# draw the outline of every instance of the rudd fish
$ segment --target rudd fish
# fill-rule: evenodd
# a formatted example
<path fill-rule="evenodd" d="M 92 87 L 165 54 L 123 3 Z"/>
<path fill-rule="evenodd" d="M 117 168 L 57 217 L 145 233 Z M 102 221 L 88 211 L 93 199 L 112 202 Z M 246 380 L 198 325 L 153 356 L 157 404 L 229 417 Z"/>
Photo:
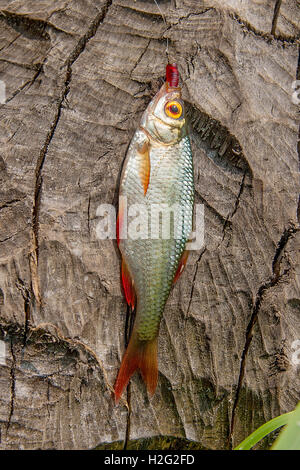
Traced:
<path fill-rule="evenodd" d="M 118 221 L 117 226 L 117 238 L 122 257 L 122 280 L 127 303 L 136 310 L 135 321 L 129 344 L 123 358 L 115 385 L 115 398 L 117 402 L 135 370 L 139 368 L 150 395 L 154 393 L 157 383 L 158 372 L 157 357 L 157 340 L 160 322 L 171 287 L 181 273 L 187 259 L 186 244 L 192 230 L 194 195 L 193 165 L 191 148 L 185 119 L 184 104 L 181 98 L 181 89 L 178 85 L 179 76 L 176 64 L 167 64 L 166 81 L 146 109 L 129 147 L 121 177 Z M 139 215 L 139 222 L 143 229 L 147 228 L 147 236 L 139 238 L 124 235 L 125 206 L 124 199 L 128 208 L 134 204 L 140 204 L 144 208 Z M 178 207 L 173 222 L 173 236 L 166 238 L 155 235 L 161 227 L 161 218 L 153 218 L 153 207 L 163 208 L 167 206 Z M 151 230 L 148 235 L 149 226 Z"/>

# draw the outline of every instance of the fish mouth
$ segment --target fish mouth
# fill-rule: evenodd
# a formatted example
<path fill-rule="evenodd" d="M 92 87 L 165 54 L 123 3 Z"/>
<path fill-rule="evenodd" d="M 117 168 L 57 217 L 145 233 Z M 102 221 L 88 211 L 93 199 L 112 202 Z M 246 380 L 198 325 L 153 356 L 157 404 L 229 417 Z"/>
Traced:
<path fill-rule="evenodd" d="M 168 82 L 166 82 L 166 92 L 169 93 L 176 92 L 180 93 L 181 96 L 181 87 L 173 87 L 169 86 Z"/>

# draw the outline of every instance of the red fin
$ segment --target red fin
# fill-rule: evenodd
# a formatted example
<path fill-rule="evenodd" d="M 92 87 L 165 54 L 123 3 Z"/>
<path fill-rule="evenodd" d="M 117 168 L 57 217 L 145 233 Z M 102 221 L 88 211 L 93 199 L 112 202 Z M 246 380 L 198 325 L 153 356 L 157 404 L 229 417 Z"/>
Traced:
<path fill-rule="evenodd" d="M 157 354 L 157 337 L 150 341 L 140 341 L 137 337 L 137 335 L 134 331 L 133 333 L 128 346 L 125 352 L 114 388 L 115 394 L 115 401 L 118 402 L 131 377 L 136 370 L 140 369 L 144 381 L 147 387 L 148 392 L 152 395 L 154 394 L 157 384 L 158 373 Z"/>
<path fill-rule="evenodd" d="M 132 309 L 134 309 L 136 296 L 134 286 L 126 263 L 123 258 L 122 261 L 122 269 L 121 267 L 122 282 L 124 290 L 126 300 L 128 305 L 132 307 Z"/>
<path fill-rule="evenodd" d="M 183 253 L 180 261 L 176 272 L 173 281 L 173 283 L 174 285 L 179 278 L 184 269 L 188 258 L 189 252 L 188 250 L 185 250 Z"/>
<path fill-rule="evenodd" d="M 150 177 L 150 160 L 149 149 L 149 145 L 148 141 L 145 141 L 143 145 L 139 148 L 138 149 L 138 153 L 140 157 L 140 169 L 139 174 L 144 191 L 144 195 L 146 195 L 149 183 Z"/>
<path fill-rule="evenodd" d="M 120 213 L 118 213 L 116 224 L 116 237 L 118 246 L 119 246 L 120 240 Z"/>

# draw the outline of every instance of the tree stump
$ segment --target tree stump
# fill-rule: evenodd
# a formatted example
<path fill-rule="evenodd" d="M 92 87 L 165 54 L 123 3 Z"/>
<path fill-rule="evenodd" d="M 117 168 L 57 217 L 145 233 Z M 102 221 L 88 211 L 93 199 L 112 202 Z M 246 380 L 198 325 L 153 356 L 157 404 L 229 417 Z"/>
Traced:
<path fill-rule="evenodd" d="M 231 0 L 159 0 L 165 22 L 153 0 L 0 1 L 0 84 L 5 95 L 0 108 L 0 351 L 0 424 L 2 449 L 181 448 L 230 449 L 266 420 L 293 409 L 299 399 L 300 298 L 299 279 L 299 163 L 296 78 L 300 78 L 298 62 L 300 12 L 296 0 L 277 0 L 238 2 Z M 144 110 L 163 79 L 167 60 L 178 63 L 190 125 L 195 169 L 196 203 L 205 205 L 205 248 L 191 253 L 184 273 L 171 292 L 161 325 L 159 340 L 159 380 L 156 394 L 149 399 L 140 376 L 135 373 L 125 399 L 115 406 L 111 391 L 123 354 L 130 317 L 120 287 L 120 258 L 115 241 L 97 238 L 98 206 L 104 203 L 117 205 L 119 177 L 126 150 Z"/>

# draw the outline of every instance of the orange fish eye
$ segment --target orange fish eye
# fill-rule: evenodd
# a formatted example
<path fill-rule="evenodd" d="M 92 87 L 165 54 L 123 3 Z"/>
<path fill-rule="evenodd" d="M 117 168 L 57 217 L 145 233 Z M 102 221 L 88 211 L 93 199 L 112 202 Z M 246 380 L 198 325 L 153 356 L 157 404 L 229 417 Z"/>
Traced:
<path fill-rule="evenodd" d="M 167 115 L 168 116 L 174 119 L 178 119 L 182 116 L 183 110 L 183 108 L 181 104 L 177 101 L 169 101 L 165 106 L 165 112 Z"/>

